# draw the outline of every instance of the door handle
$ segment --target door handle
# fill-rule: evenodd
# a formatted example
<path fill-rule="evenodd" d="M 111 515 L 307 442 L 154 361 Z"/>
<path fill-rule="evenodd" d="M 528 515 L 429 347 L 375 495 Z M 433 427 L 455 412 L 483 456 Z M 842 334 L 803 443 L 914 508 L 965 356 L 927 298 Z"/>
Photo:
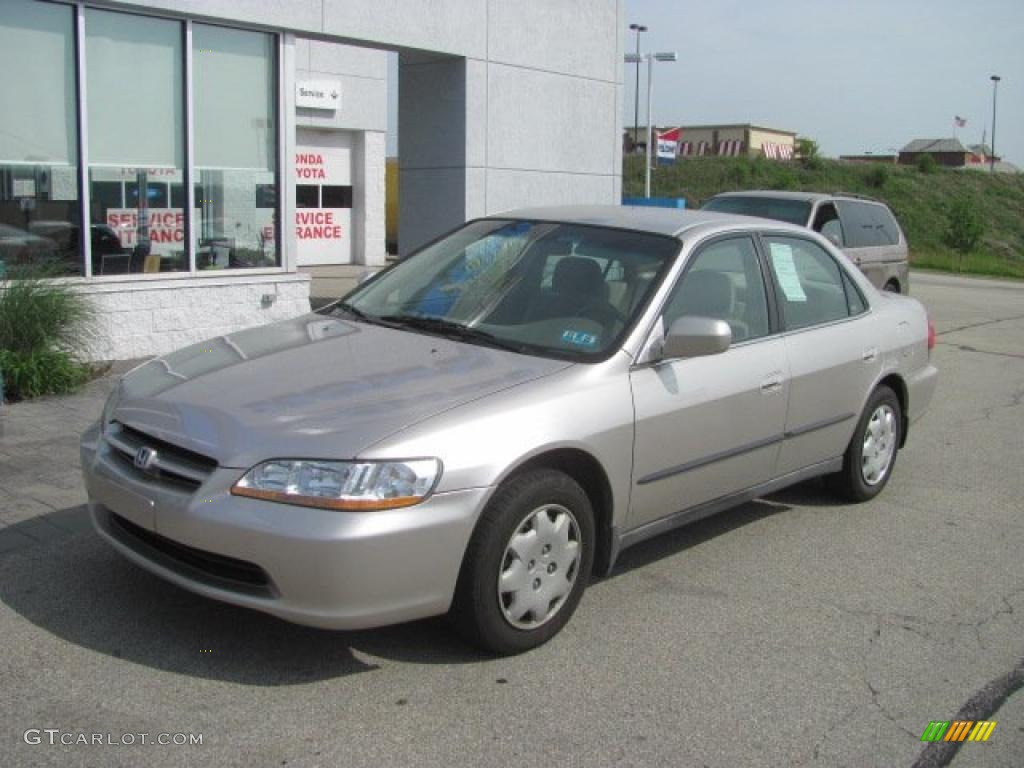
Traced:
<path fill-rule="evenodd" d="M 783 383 L 783 377 L 781 373 L 775 373 L 770 375 L 761 382 L 760 387 L 761 391 L 765 393 L 772 393 L 781 390 Z"/>
<path fill-rule="evenodd" d="M 865 362 L 871 362 L 875 360 L 878 354 L 878 349 L 873 347 L 865 349 L 862 353 L 862 360 Z"/>

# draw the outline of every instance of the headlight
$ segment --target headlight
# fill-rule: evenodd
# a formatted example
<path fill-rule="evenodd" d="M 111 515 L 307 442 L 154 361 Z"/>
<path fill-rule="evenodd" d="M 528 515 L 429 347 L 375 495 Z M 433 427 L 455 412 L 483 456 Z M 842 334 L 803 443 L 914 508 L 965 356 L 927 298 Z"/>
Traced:
<path fill-rule="evenodd" d="M 378 461 L 346 462 L 277 459 L 262 463 L 251 469 L 232 487 L 231 494 L 303 506 L 352 511 L 385 510 L 415 505 L 428 496 L 440 477 L 441 465 L 438 459 L 419 459 L 403 461 Z"/>

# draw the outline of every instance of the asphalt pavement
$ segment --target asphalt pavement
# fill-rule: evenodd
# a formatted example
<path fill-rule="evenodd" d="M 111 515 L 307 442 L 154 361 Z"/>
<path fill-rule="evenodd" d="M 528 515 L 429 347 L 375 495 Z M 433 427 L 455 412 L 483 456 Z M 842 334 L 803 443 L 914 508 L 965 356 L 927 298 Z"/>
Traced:
<path fill-rule="evenodd" d="M 4 766 L 477 766 L 484 763 L 565 766 L 1019 766 L 1024 764 L 1024 519 L 1024 284 L 914 273 L 911 292 L 926 304 L 938 328 L 939 391 L 930 411 L 912 430 L 886 492 L 868 505 L 843 505 L 813 481 L 627 550 L 612 575 L 591 585 L 567 630 L 548 645 L 517 658 L 490 659 L 462 645 L 439 619 L 357 634 L 313 630 L 192 595 L 132 566 L 103 543 L 87 526 L 76 436 L 99 414 L 111 377 L 94 382 L 81 394 L 14 405 L 0 412 L 0 760 Z M 920 738 L 931 720 L 996 720 L 988 742 L 928 747 Z M 152 744 L 200 736 L 202 744 Z"/>

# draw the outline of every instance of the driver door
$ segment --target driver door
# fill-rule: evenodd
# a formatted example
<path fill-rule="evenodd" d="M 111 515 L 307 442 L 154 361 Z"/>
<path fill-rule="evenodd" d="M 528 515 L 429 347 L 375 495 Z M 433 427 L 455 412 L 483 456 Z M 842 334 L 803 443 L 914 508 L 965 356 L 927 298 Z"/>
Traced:
<path fill-rule="evenodd" d="M 636 367 L 630 372 L 635 412 L 634 467 L 630 527 L 638 526 L 770 480 L 773 476 L 784 430 L 789 386 L 789 369 L 783 340 L 770 333 L 767 296 L 762 268 L 751 236 L 720 238 L 700 247 L 692 257 L 668 299 L 659 320 L 666 330 L 677 317 L 688 315 L 712 317 L 729 322 L 734 338 L 727 352 L 711 356 L 661 361 Z"/>

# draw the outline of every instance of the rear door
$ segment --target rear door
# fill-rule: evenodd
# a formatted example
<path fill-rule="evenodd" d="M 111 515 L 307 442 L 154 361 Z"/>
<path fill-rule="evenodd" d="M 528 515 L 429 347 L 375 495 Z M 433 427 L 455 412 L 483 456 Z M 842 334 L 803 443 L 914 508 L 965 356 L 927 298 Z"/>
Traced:
<path fill-rule="evenodd" d="M 777 474 L 784 475 L 842 455 L 849 440 L 867 392 L 877 378 L 882 363 L 877 341 L 873 337 L 865 299 L 838 261 L 819 243 L 798 236 L 765 235 L 763 239 L 784 334 L 785 348 L 791 375 L 785 433 L 778 461 Z"/>
<path fill-rule="evenodd" d="M 733 331 L 733 345 L 723 354 L 687 359 L 666 360 L 636 367 L 630 372 L 636 419 L 631 525 L 640 525 L 763 482 L 772 477 L 784 426 L 789 377 L 783 338 L 770 333 L 766 285 L 752 236 L 717 239 L 699 248 L 676 284 L 657 322 L 667 329 L 676 318 L 685 315 L 712 317 L 728 322 Z"/>

